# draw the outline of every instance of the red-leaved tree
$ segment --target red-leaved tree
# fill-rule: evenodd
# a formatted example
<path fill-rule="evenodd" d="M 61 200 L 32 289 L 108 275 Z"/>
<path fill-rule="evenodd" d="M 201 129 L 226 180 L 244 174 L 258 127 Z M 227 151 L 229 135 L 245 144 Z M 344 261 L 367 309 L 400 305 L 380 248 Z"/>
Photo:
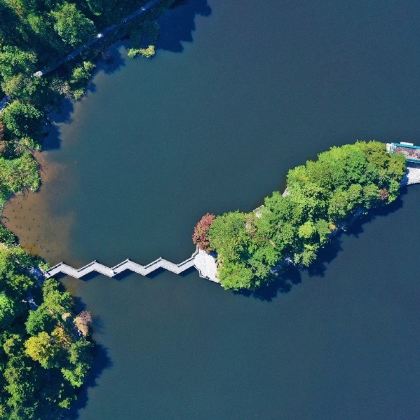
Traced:
<path fill-rule="evenodd" d="M 194 229 L 193 236 L 192 235 L 193 243 L 201 249 L 207 252 L 211 251 L 210 243 L 208 237 L 208 233 L 209 229 L 215 218 L 215 214 L 206 213 L 197 223 Z"/>

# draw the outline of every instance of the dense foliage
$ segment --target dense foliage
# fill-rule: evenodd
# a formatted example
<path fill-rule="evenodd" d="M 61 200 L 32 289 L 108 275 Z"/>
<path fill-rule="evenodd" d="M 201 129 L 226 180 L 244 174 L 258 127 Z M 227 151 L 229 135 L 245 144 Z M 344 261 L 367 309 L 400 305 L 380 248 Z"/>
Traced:
<path fill-rule="evenodd" d="M 78 329 L 72 298 L 69 293 L 64 291 L 58 282 L 52 279 L 46 280 L 41 287 L 32 268 L 36 262 L 19 247 L 0 245 L 0 418 L 17 419 L 60 419 L 76 397 L 77 391 L 83 384 L 91 366 L 92 343 Z"/>
<path fill-rule="evenodd" d="M 5 201 L 11 194 L 26 190 L 36 191 L 38 189 L 40 182 L 38 171 L 38 164 L 37 162 L 30 153 L 25 153 L 14 159 L 7 159 L 0 156 L 0 211 Z"/>
<path fill-rule="evenodd" d="M 277 192 L 266 198 L 262 207 L 251 213 L 231 212 L 217 217 L 212 223 L 208 233 L 210 248 L 218 253 L 218 276 L 224 288 L 237 290 L 242 289 L 254 289 L 263 285 L 270 281 L 272 271 L 282 263 L 287 262 L 300 266 L 307 267 L 315 261 L 319 250 L 327 243 L 331 236 L 349 216 L 391 203 L 398 197 L 401 182 L 405 172 L 405 160 L 403 156 L 387 153 L 384 143 L 371 141 L 336 147 L 318 155 L 317 161 L 310 161 L 289 171 L 287 178 L 287 192 L 283 195 Z"/>

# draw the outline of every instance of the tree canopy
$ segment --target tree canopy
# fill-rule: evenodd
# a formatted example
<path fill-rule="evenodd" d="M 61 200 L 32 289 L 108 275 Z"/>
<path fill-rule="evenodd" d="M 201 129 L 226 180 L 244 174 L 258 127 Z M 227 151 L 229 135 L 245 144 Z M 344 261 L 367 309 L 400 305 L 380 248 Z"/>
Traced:
<path fill-rule="evenodd" d="M 273 271 L 282 264 L 289 263 L 304 267 L 310 266 L 316 259 L 319 251 L 329 240 L 331 236 L 346 219 L 359 212 L 364 213 L 371 209 L 391 203 L 399 196 L 401 182 L 406 170 L 404 157 L 387 152 L 384 144 L 376 141 L 360 142 L 354 144 L 335 147 L 318 155 L 318 159 L 292 169 L 288 172 L 286 194 L 275 192 L 264 200 L 264 205 L 252 213 L 230 212 L 216 217 L 200 241 L 206 244 L 207 249 L 217 252 L 218 260 L 218 276 L 223 287 L 229 289 L 255 289 L 271 281 Z"/>
<path fill-rule="evenodd" d="M 2 385 L 0 391 L 0 418 L 21 419 L 61 419 L 77 396 L 78 389 L 84 384 L 91 365 L 92 351 L 92 343 L 88 336 L 81 334 L 75 322 L 77 316 L 70 293 L 64 291 L 61 285 L 53 279 L 46 280 L 40 289 L 37 279 L 33 277 L 33 268 L 38 262 L 16 246 L 8 247 L 1 244 L 0 249 L 0 381 Z"/>
<path fill-rule="evenodd" d="M 88 19 L 77 7 L 76 4 L 72 3 L 64 2 L 53 11 L 51 13 L 54 19 L 54 24 L 53 26 L 55 30 L 64 42 L 74 47 L 86 41 L 95 34 L 95 26 L 92 20 Z"/>

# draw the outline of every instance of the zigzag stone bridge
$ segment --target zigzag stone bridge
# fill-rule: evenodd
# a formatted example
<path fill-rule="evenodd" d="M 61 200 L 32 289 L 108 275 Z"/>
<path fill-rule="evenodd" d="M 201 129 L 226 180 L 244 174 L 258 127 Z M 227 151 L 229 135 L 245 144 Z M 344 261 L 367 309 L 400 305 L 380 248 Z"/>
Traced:
<path fill-rule="evenodd" d="M 95 260 L 78 269 L 61 262 L 43 272 L 45 278 L 49 278 L 59 274 L 66 275 L 79 279 L 91 273 L 98 273 L 112 278 L 125 271 L 130 271 L 143 276 L 147 276 L 160 269 L 166 270 L 178 275 L 183 273 L 192 268 L 196 269 L 201 277 L 209 280 L 218 283 L 216 259 L 211 255 L 201 250 L 197 249 L 191 257 L 177 264 L 162 258 L 159 258 L 152 262 L 146 265 L 139 264 L 129 259 L 127 259 L 112 267 L 109 267 Z"/>

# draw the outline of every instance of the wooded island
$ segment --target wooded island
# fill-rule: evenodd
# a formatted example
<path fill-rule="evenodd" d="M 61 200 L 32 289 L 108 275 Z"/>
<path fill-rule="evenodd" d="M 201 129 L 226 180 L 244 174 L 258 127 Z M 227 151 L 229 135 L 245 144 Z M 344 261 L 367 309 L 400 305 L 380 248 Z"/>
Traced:
<path fill-rule="evenodd" d="M 316 259 L 319 251 L 330 240 L 331 236 L 350 216 L 390 204 L 398 197 L 402 180 L 406 172 L 406 162 L 404 156 L 397 154 L 389 154 L 384 143 L 373 141 L 362 141 L 334 148 L 319 154 L 317 161 L 310 161 L 289 171 L 287 177 L 287 187 L 285 193 L 275 192 L 270 196 L 265 198 L 263 206 L 249 213 L 235 211 L 216 216 L 207 214 L 199 221 L 194 230 L 193 241 L 204 251 L 217 253 L 218 271 L 217 275 L 223 288 L 236 290 L 245 289 L 255 289 L 272 281 L 274 271 L 288 263 L 308 268 Z"/>

